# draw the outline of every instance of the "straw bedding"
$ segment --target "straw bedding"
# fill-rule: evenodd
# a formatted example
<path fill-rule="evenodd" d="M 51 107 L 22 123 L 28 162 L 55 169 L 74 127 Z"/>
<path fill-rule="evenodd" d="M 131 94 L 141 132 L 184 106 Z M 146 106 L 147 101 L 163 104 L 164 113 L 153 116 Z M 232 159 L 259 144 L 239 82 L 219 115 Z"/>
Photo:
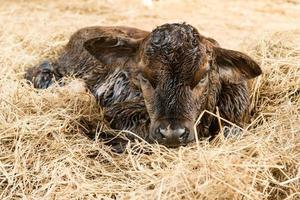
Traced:
<path fill-rule="evenodd" d="M 55 85 L 46 90 L 36 90 L 22 79 L 24 70 L 45 58 L 56 58 L 71 33 L 79 27 L 105 23 L 119 24 L 127 20 L 142 27 L 142 22 L 131 18 L 132 13 L 122 10 L 121 14 L 115 15 L 109 12 L 110 1 L 79 1 L 73 4 L 60 1 L 55 3 L 31 1 L 2 1 L 0 8 L 0 19 L 3 23 L 0 27 L 0 189 L 0 199 L 155 199 L 300 199 L 300 30 L 275 32 L 254 39 L 239 47 L 252 56 L 261 64 L 264 74 L 252 83 L 252 122 L 243 130 L 242 134 L 224 139 L 221 135 L 211 142 L 203 141 L 176 149 L 170 149 L 157 145 L 149 145 L 145 142 L 136 142 L 122 154 L 116 154 L 100 141 L 93 141 L 86 137 L 86 122 L 96 124 L 99 130 L 106 129 L 101 110 L 96 104 L 94 97 L 85 89 L 83 83 L 70 77 L 67 81 L 71 83 L 63 88 Z M 153 26 L 162 21 L 144 15 Z M 137 150 L 143 148 L 148 149 L 152 153 L 142 153 Z M 127 16 L 123 21 L 115 21 L 120 15 Z"/>

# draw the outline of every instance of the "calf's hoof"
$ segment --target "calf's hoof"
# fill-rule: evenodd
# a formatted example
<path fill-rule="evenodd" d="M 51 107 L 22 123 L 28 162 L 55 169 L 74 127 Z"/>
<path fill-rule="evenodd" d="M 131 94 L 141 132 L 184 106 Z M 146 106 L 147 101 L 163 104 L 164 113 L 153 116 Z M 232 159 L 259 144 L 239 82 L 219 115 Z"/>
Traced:
<path fill-rule="evenodd" d="M 39 65 L 39 66 L 28 69 L 24 77 L 32 83 L 35 88 L 44 89 L 48 88 L 54 81 L 54 77 L 53 70 L 51 65 L 52 64 L 47 61 L 44 62 Z"/>

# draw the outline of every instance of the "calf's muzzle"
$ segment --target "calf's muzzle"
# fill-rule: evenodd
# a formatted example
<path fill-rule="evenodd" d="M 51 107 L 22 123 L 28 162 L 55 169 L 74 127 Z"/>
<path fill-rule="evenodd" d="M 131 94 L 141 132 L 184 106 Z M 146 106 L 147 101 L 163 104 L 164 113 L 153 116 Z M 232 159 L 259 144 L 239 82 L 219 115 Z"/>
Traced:
<path fill-rule="evenodd" d="M 186 122 L 175 121 L 171 120 L 159 120 L 158 122 L 154 123 L 154 125 L 151 129 L 152 134 L 152 139 L 156 141 L 160 144 L 162 144 L 169 147 L 174 147 L 183 146 L 190 142 L 194 140 L 195 137 L 193 128 L 192 123 L 190 124 Z"/>

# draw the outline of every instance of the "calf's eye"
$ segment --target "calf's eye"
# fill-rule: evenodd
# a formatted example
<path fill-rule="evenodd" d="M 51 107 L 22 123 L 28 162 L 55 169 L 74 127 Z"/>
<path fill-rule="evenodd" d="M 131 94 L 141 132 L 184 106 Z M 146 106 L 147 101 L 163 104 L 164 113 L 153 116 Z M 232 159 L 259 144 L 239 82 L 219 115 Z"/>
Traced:
<path fill-rule="evenodd" d="M 204 75 L 203 75 L 199 81 L 199 84 L 201 84 L 205 82 L 207 78 L 207 73 Z"/>
<path fill-rule="evenodd" d="M 192 89 L 198 85 L 204 84 L 207 80 L 208 76 L 208 71 L 204 72 L 199 70 L 198 73 L 197 71 L 192 81 L 191 86 Z"/>

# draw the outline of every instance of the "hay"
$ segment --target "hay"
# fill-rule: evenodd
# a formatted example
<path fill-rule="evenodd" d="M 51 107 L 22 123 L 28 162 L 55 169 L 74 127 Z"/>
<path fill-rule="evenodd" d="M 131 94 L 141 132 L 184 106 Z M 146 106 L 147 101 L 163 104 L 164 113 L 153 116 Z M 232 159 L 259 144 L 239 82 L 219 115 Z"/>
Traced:
<path fill-rule="evenodd" d="M 252 101 L 253 115 L 251 124 L 243 130 L 242 136 L 225 139 L 221 137 L 213 142 L 201 141 L 196 145 L 174 149 L 170 149 L 157 145 L 150 146 L 143 142 L 134 144 L 134 148 L 128 148 L 124 154 L 114 154 L 109 148 L 99 141 L 93 141 L 84 136 L 85 130 L 81 119 L 97 123 L 99 128 L 103 130 L 102 114 L 93 97 L 75 82 L 68 86 L 62 88 L 56 85 L 46 90 L 35 90 L 22 79 L 24 69 L 38 62 L 45 57 L 52 58 L 56 57 L 72 32 L 90 21 L 95 23 L 99 15 L 114 17 L 103 12 L 108 12 L 108 8 L 104 7 L 101 11 L 94 9 L 93 5 L 102 6 L 101 2 L 91 1 L 72 4 L 62 2 L 36 4 L 35 1 L 28 3 L 21 1 L 4 1 L 1 8 L 0 19 L 4 21 L 11 19 L 14 23 L 8 23 L 0 27 L 0 146 L 0 199 L 115 199 L 254 199 L 300 199 L 300 39 L 300 31 L 291 31 L 272 34 L 245 46 L 245 50 L 260 62 L 265 73 L 253 83 Z M 135 149 L 139 147 L 148 148 L 153 154 L 138 153 Z M 50 28 L 43 32 L 45 21 Z M 65 20 L 60 20 L 57 15 L 63 15 Z M 105 21 L 110 22 L 115 19 L 99 19 Z M 52 15 L 46 11 L 50 6 Z M 75 18 L 79 21 L 71 20 Z"/>

